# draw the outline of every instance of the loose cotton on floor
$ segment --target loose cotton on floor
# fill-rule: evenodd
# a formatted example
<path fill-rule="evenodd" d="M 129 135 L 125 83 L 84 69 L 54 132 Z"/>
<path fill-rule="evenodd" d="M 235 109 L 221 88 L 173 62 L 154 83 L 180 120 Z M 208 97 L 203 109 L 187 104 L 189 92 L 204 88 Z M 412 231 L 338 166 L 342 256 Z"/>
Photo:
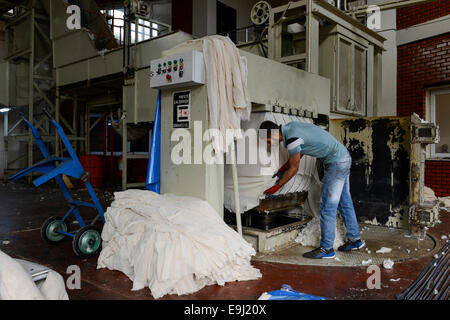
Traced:
<path fill-rule="evenodd" d="M 300 232 L 295 241 L 300 244 L 304 246 L 313 247 L 319 247 L 320 245 L 321 234 L 320 223 L 320 217 L 315 216 Z M 334 245 L 333 243 L 333 248 L 336 249 L 340 246 L 344 244 L 345 240 L 345 233 L 346 233 L 344 224 L 341 218 L 337 218 Z"/>
<path fill-rule="evenodd" d="M 133 281 L 133 291 L 149 287 L 154 298 L 158 299 L 167 294 L 176 294 L 181 295 L 195 292 L 208 285 L 216 284 L 223 285 L 227 282 L 251 280 L 261 278 L 261 272 L 250 265 L 251 257 L 257 252 L 239 234 L 225 224 L 222 219 L 208 202 L 193 197 L 182 197 L 169 194 L 160 195 L 149 191 L 137 190 L 128 190 L 115 193 L 115 199 L 105 214 L 106 222 L 102 231 L 103 247 L 99 257 L 97 268 L 106 268 L 123 272 Z"/>

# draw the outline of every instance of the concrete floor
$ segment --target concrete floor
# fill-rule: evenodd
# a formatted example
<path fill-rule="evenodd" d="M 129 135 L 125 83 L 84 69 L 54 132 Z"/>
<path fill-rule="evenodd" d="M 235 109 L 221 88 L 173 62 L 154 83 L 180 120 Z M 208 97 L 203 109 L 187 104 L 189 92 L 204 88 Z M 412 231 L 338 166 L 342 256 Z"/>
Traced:
<path fill-rule="evenodd" d="M 40 227 L 43 221 L 53 215 L 62 215 L 68 208 L 58 188 L 35 188 L 22 184 L 0 185 L 0 249 L 15 258 L 20 258 L 48 266 L 66 277 L 67 266 L 75 264 L 81 268 L 81 290 L 68 290 L 70 299 L 153 299 L 149 290 L 131 291 L 132 283 L 125 275 L 119 272 L 96 268 L 96 258 L 81 260 L 73 253 L 70 240 L 56 246 L 47 245 L 40 237 Z M 432 256 L 443 244 L 442 235 L 450 236 L 450 213 L 441 212 L 442 223 L 429 230 L 429 234 L 438 242 L 433 250 L 426 251 L 412 259 L 397 262 L 392 270 L 381 269 L 381 289 L 367 289 L 366 282 L 369 275 L 366 271 L 367 266 L 314 266 L 262 261 L 253 261 L 253 265 L 261 270 L 263 276 L 260 280 L 229 283 L 222 287 L 217 285 L 206 287 L 194 294 L 182 296 L 166 296 L 162 299 L 217 299 L 224 300 L 243 299 L 255 300 L 264 292 L 278 289 L 284 284 L 288 284 L 298 291 L 335 299 L 393 299 L 410 285 L 431 260 Z M 111 191 L 98 192 L 100 200 L 105 208 L 114 199 Z M 74 193 L 82 200 L 88 200 L 87 193 L 79 191 Z M 384 246 L 393 248 L 395 246 L 387 240 Z M 83 212 L 87 218 L 93 216 L 91 212 Z M 394 282 L 389 279 L 401 279 Z"/>

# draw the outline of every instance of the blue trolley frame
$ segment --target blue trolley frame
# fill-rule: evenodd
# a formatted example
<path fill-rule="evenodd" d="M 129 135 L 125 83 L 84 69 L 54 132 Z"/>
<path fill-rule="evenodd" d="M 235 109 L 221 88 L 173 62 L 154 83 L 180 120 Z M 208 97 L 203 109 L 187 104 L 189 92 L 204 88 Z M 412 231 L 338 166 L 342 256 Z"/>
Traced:
<path fill-rule="evenodd" d="M 33 172 L 37 172 L 43 174 L 32 182 L 37 187 L 54 178 L 56 181 L 70 207 L 59 223 L 57 231 L 59 233 L 73 238 L 78 230 L 66 232 L 61 229 L 62 224 L 72 213 L 82 229 L 86 224 L 79 211 L 79 207 L 82 206 L 93 208 L 97 210 L 98 214 L 94 220 L 88 225 L 94 225 L 99 217 L 105 223 L 104 211 L 90 182 L 87 175 L 82 166 L 70 142 L 64 132 L 62 128 L 50 114 L 44 108 L 44 112 L 56 129 L 59 136 L 66 148 L 71 158 L 61 157 L 53 157 L 50 153 L 37 129 L 21 114 L 22 118 L 31 129 L 34 138 L 44 158 L 45 159 L 20 172 L 8 178 L 11 181 L 16 181 Z M 63 174 L 74 178 L 83 180 L 91 198 L 93 202 L 86 202 L 75 200 L 72 196 L 62 177 Z"/>

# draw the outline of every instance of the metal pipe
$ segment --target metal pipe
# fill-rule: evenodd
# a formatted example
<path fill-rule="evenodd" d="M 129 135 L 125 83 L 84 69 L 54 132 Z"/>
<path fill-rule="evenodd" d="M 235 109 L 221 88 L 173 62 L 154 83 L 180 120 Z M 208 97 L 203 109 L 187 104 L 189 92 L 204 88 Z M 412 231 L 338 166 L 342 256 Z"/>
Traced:
<path fill-rule="evenodd" d="M 450 246 L 450 242 L 448 240 L 445 246 L 435 255 L 429 265 L 424 269 L 411 286 L 406 289 L 402 294 L 398 295 L 398 299 L 408 300 L 425 299 L 431 298 L 431 294 L 440 286 L 442 282 L 441 278 L 445 277 L 447 282 L 448 276 L 446 276 L 448 269 L 448 258 Z M 447 289 L 443 294 L 445 298 L 448 291 Z M 433 299 L 437 299 L 440 297 L 433 297 Z M 445 288 L 445 282 L 442 288 Z M 440 295 L 444 289 L 441 289 Z"/>
<path fill-rule="evenodd" d="M 134 121 L 135 125 L 137 123 L 138 105 L 138 74 L 135 70 L 134 75 Z"/>
<path fill-rule="evenodd" d="M 105 113 L 103 120 L 104 125 L 103 136 L 104 143 L 103 148 L 103 168 L 106 168 L 107 146 L 107 124 L 108 120 L 106 115 Z"/>
<path fill-rule="evenodd" d="M 30 27 L 30 47 L 29 70 L 29 74 L 28 103 L 29 109 L 28 116 L 29 120 L 33 125 L 34 121 L 34 70 L 35 48 L 35 16 L 34 1 L 31 1 Z M 28 142 L 28 166 L 31 167 L 33 163 L 33 139 L 31 139 L 32 133 L 31 128 L 28 128 L 28 134 L 30 138 Z M 28 183 L 31 184 L 33 174 L 28 176 Z"/>
<path fill-rule="evenodd" d="M 56 98 L 54 111 L 55 113 L 55 121 L 59 123 L 60 119 L 60 105 L 61 101 L 60 96 L 60 91 L 59 86 L 56 86 Z M 55 145 L 56 155 L 58 156 L 60 153 L 61 152 L 59 142 L 60 137 L 59 136 L 56 132 L 55 134 Z"/>
<path fill-rule="evenodd" d="M 236 223 L 238 233 L 242 236 L 242 228 L 241 217 L 240 202 L 239 198 L 238 181 L 237 170 L 236 159 L 235 142 L 234 139 L 231 145 L 232 167 L 233 182 L 234 194 L 235 207 Z"/>
<path fill-rule="evenodd" d="M 122 116 L 122 122 L 123 120 L 122 127 L 122 190 L 126 190 L 127 186 L 127 164 L 128 158 L 127 160 L 128 150 L 127 127 L 127 124 L 125 111 L 123 111 L 125 116 Z"/>
<path fill-rule="evenodd" d="M 112 116 L 111 118 L 111 123 L 109 132 L 110 136 L 110 171 L 110 183 L 113 184 L 114 184 L 115 181 L 114 176 L 114 137 L 113 122 L 114 120 Z"/>
<path fill-rule="evenodd" d="M 307 19 L 306 40 L 307 41 L 306 48 L 307 48 L 306 55 L 306 61 L 307 65 L 306 67 L 306 71 L 311 72 L 312 65 L 311 62 L 312 53 L 311 52 L 311 42 L 312 44 L 311 38 L 312 32 L 311 34 L 312 22 L 312 0 L 308 0 L 307 9 Z"/>

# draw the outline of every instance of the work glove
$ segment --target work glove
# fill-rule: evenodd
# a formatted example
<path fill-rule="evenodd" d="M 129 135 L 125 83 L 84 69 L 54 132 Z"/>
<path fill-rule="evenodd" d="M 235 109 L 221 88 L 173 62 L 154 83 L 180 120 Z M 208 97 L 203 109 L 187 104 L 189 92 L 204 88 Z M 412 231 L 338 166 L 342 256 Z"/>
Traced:
<path fill-rule="evenodd" d="M 281 186 L 277 184 L 268 189 L 264 191 L 265 196 L 268 197 L 272 196 L 272 195 L 278 191 L 281 187 Z"/>
<path fill-rule="evenodd" d="M 278 170 L 272 177 L 273 178 L 277 177 L 277 182 L 282 178 L 285 172 L 288 168 L 288 165 L 286 164 L 284 165 L 280 168 Z"/>

